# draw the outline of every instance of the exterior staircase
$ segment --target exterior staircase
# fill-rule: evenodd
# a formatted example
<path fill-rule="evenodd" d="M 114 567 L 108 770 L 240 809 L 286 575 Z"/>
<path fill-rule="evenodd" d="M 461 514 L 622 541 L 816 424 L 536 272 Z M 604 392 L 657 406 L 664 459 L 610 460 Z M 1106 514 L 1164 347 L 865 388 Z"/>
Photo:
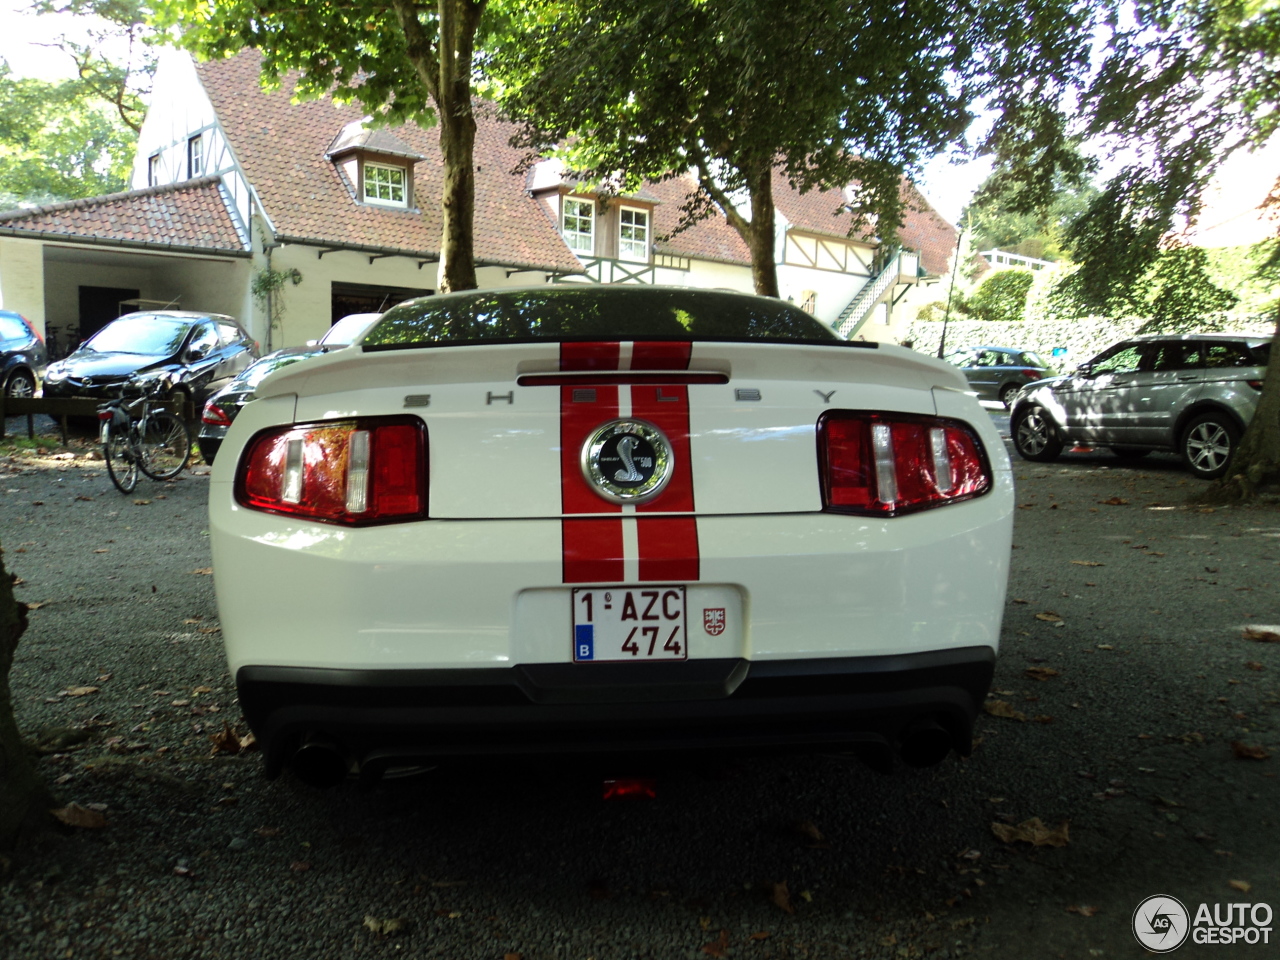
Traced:
<path fill-rule="evenodd" d="M 889 261 L 881 271 L 869 279 L 840 314 L 833 326 L 837 334 L 844 339 L 852 339 L 866 322 L 875 306 L 887 297 L 898 283 L 915 283 L 919 261 L 919 253 L 899 250 Z"/>

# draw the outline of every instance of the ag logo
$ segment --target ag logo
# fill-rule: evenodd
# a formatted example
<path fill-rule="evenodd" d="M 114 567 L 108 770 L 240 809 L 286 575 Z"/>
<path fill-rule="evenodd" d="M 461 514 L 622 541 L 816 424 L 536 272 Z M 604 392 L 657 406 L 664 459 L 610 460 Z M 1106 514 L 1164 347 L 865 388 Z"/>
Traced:
<path fill-rule="evenodd" d="M 1181 946 L 1187 939 L 1190 927 L 1190 917 L 1184 905 L 1173 896 L 1157 895 L 1145 899 L 1138 906 L 1133 916 L 1132 926 L 1135 937 L 1142 946 L 1153 953 L 1169 953 Z"/>
<path fill-rule="evenodd" d="M 581 466 L 585 479 L 602 498 L 617 503 L 642 503 L 658 496 L 670 478 L 674 464 L 671 447 L 663 433 L 653 424 L 638 419 L 619 419 L 603 424 L 588 437 L 581 451 Z"/>

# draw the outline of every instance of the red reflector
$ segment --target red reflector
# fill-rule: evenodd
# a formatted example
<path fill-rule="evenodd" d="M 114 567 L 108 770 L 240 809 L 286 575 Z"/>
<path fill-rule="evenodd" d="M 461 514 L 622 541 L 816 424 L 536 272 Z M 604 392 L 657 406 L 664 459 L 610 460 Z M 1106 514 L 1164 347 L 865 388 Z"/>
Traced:
<path fill-rule="evenodd" d="M 415 418 L 399 416 L 298 425 L 268 430 L 254 437 L 244 450 L 237 474 L 236 498 L 244 507 L 335 523 L 357 525 L 420 518 L 426 515 L 426 440 L 424 424 Z"/>
<path fill-rule="evenodd" d="M 1247 380 L 1247 385 L 1256 390 L 1261 391 L 1263 388 L 1263 380 Z"/>
<path fill-rule="evenodd" d="M 1025 369 L 1020 372 L 1030 380 L 1037 380 L 1043 378 L 1043 372 L 1036 369 Z"/>
<path fill-rule="evenodd" d="M 824 507 L 828 511 L 886 516 L 938 506 L 978 496 L 991 488 L 990 467 L 973 430 L 963 422 L 928 416 L 846 411 L 833 411 L 823 415 L 818 424 L 819 459 Z"/>
<path fill-rule="evenodd" d="M 215 426 L 229 427 L 233 423 L 231 419 L 223 409 L 210 400 L 206 402 L 202 414 L 202 423 Z"/>
<path fill-rule="evenodd" d="M 97 416 L 100 421 L 107 421 L 112 419 L 114 414 L 113 410 L 99 410 Z"/>
<path fill-rule="evenodd" d="M 623 778 L 619 779 L 608 779 L 603 782 L 603 799 L 608 800 L 632 798 L 647 799 L 656 799 L 656 780 L 640 778 Z"/>

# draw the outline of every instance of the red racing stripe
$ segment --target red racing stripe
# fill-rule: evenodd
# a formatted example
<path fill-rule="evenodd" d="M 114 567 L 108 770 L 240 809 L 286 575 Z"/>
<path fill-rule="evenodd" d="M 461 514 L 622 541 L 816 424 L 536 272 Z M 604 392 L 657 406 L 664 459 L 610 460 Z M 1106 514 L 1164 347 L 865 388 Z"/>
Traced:
<path fill-rule="evenodd" d="M 563 583 L 577 583 L 621 582 L 624 577 L 622 533 L 622 519 L 618 517 L 598 518 L 562 518 L 562 549 Z"/>
<path fill-rule="evenodd" d="M 644 517 L 637 519 L 639 547 L 639 580 L 644 581 L 691 582 L 700 579 L 700 567 L 697 526 L 695 517 Z"/>
<path fill-rule="evenodd" d="M 581 449 L 589 434 L 601 424 L 617 417 L 619 412 L 619 387 L 615 385 L 560 386 L 560 427 L 562 511 L 566 514 L 613 513 L 618 516 L 589 519 L 562 518 L 562 576 L 565 583 L 618 582 L 623 579 L 623 559 L 621 505 L 611 503 L 596 495 L 586 483 L 581 470 Z M 592 343 L 561 343 L 560 365 L 562 370 L 618 370 L 620 346 L 618 342 Z"/>
<path fill-rule="evenodd" d="M 615 370 L 619 368 L 620 342 L 569 342 L 560 344 L 560 370 L 565 371 Z"/>
<path fill-rule="evenodd" d="M 632 356 L 630 366 L 630 370 L 687 370 L 689 365 L 692 343 L 688 341 L 667 342 L 663 341 L 638 341 L 633 344 Z"/>

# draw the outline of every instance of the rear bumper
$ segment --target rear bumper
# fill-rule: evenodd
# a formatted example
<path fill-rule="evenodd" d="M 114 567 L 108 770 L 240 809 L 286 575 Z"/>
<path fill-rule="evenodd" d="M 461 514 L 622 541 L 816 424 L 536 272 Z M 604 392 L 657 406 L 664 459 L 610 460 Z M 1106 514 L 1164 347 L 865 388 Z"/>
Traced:
<path fill-rule="evenodd" d="M 362 769 L 406 761 L 438 761 L 452 758 L 673 752 L 702 750 L 839 749 L 868 745 L 892 748 L 909 725 L 932 721 L 942 726 L 957 752 L 969 753 L 972 724 L 993 677 L 995 652 L 990 646 L 975 646 L 897 655 L 755 661 L 729 658 L 655 664 L 528 664 L 503 668 L 465 669 L 360 670 L 245 665 L 236 672 L 241 708 L 265 751 L 267 776 L 275 777 L 297 748 L 314 737 L 335 743 Z"/>

